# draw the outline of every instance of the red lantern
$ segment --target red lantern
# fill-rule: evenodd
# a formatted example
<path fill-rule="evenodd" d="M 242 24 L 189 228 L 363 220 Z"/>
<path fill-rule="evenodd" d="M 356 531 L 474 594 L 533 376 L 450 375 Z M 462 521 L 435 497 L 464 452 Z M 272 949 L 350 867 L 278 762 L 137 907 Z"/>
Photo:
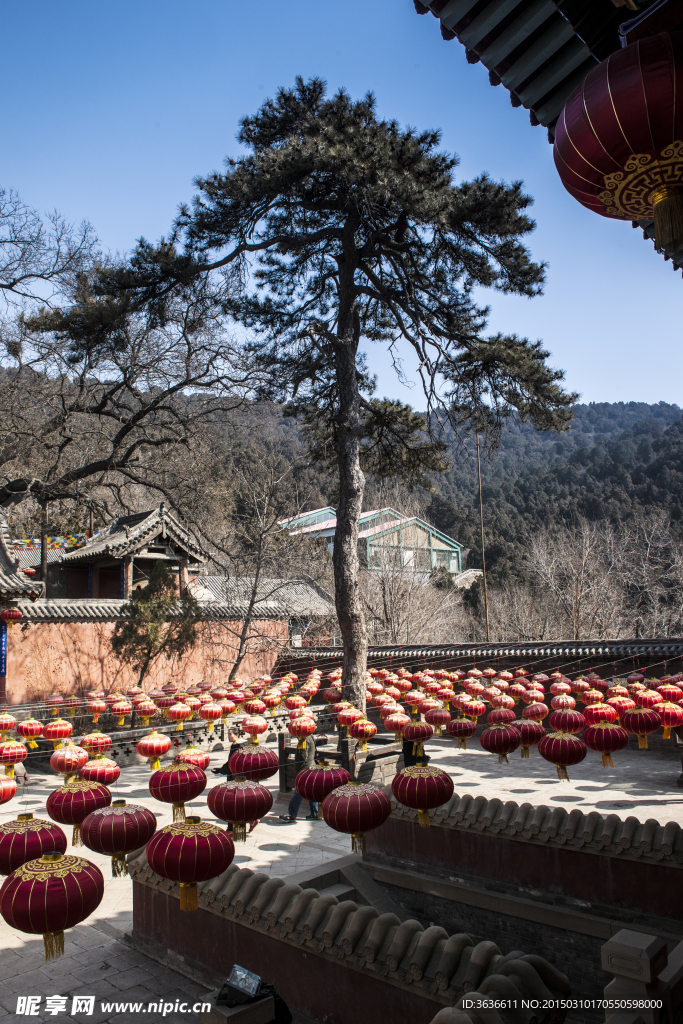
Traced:
<path fill-rule="evenodd" d="M 655 690 L 640 690 L 634 697 L 636 704 L 646 709 L 653 709 L 660 703 L 662 703 L 661 695 Z"/>
<path fill-rule="evenodd" d="M 221 722 L 225 723 L 227 719 L 235 710 L 236 705 L 231 701 L 227 699 L 222 699 L 219 703 L 221 710 Z"/>
<path fill-rule="evenodd" d="M 567 709 L 574 709 L 576 706 L 576 700 L 568 694 L 558 694 L 551 699 L 551 708 L 556 711 Z"/>
<path fill-rule="evenodd" d="M 279 771 L 279 758 L 277 752 L 262 745 L 240 747 L 229 759 L 229 769 L 235 777 L 240 777 L 254 781 L 262 781 L 272 777 Z"/>
<path fill-rule="evenodd" d="M 91 758 L 103 756 L 106 751 L 110 749 L 112 745 L 112 741 L 110 737 L 98 731 L 83 736 L 80 740 L 80 744 L 88 753 Z"/>
<path fill-rule="evenodd" d="M 450 800 L 454 791 L 453 781 L 447 773 L 440 768 L 424 765 L 416 765 L 402 770 L 395 775 L 392 781 L 392 791 L 395 798 L 402 804 L 418 811 L 418 822 L 421 827 L 430 827 L 429 810 L 441 806 Z"/>
<path fill-rule="evenodd" d="M 395 742 L 399 742 L 403 739 L 402 734 L 403 727 L 409 724 L 411 720 L 409 716 L 401 712 L 393 712 L 384 719 L 384 725 L 387 730 L 395 732 Z"/>
<path fill-rule="evenodd" d="M 610 722 L 603 722 L 590 726 L 584 731 L 583 740 L 591 750 L 601 753 L 603 767 L 614 767 L 611 754 L 625 748 L 628 743 L 628 732 L 623 728 Z"/>
<path fill-rule="evenodd" d="M 628 690 L 624 686 L 616 684 L 612 686 L 606 691 L 605 696 L 607 700 L 617 697 L 628 697 Z M 680 695 L 683 696 L 683 691 Z"/>
<path fill-rule="evenodd" d="M 517 731 L 520 737 L 521 749 L 521 759 L 529 759 L 529 748 L 535 745 L 546 735 L 545 730 L 540 722 L 532 719 L 524 719 L 514 723 L 514 727 Z"/>
<path fill-rule="evenodd" d="M 458 739 L 458 749 L 466 749 L 468 739 L 475 735 L 477 727 L 475 722 L 467 718 L 459 718 L 451 721 L 447 726 L 447 730 L 450 735 Z"/>
<path fill-rule="evenodd" d="M 0 614 L 0 620 L 10 625 L 18 621 L 22 618 L 22 612 L 18 609 L 4 609 Z"/>
<path fill-rule="evenodd" d="M 31 812 L 17 815 L 17 819 L 0 825 L 0 874 L 8 875 L 26 862 L 36 859 L 45 853 L 54 851 L 64 853 L 67 848 L 67 838 L 59 826 L 50 822 L 34 818 Z"/>
<path fill-rule="evenodd" d="M 509 709 L 501 708 L 490 711 L 487 716 L 487 721 L 490 725 L 499 724 L 507 724 L 515 721 L 515 715 L 513 711 Z"/>
<path fill-rule="evenodd" d="M 178 685 L 170 682 L 167 683 L 161 688 L 164 694 L 173 696 L 179 689 Z"/>
<path fill-rule="evenodd" d="M 112 878 L 128 875 L 126 854 L 138 849 L 149 841 L 156 830 L 157 822 L 155 815 L 147 808 L 133 804 L 127 804 L 125 800 L 116 800 L 108 807 L 101 808 L 89 814 L 81 824 L 81 837 L 84 845 L 91 850 L 111 857 L 112 865 Z"/>
<path fill-rule="evenodd" d="M 104 700 L 100 699 L 91 699 L 86 702 L 85 708 L 88 713 L 92 715 L 92 720 L 93 724 L 97 724 L 100 715 L 106 712 L 108 706 Z"/>
<path fill-rule="evenodd" d="M 81 922 L 95 910 L 101 901 L 104 893 L 104 879 L 98 867 L 85 859 L 56 852 L 50 852 L 20 866 L 10 874 L 0 889 L 0 912 L 7 924 L 25 933 L 43 935 L 46 962 L 64 954 L 64 930 Z"/>
<path fill-rule="evenodd" d="M 176 722 L 176 731 L 183 731 L 184 725 L 184 721 L 188 720 L 192 714 L 192 709 L 185 703 L 176 702 L 167 711 L 167 717 Z"/>
<path fill-rule="evenodd" d="M 194 765 L 205 772 L 210 763 L 210 754 L 193 745 L 190 745 L 176 755 L 175 760 L 180 762 Z"/>
<path fill-rule="evenodd" d="M 663 702 L 656 705 L 654 709 L 660 716 L 662 725 L 664 726 L 663 739 L 670 739 L 671 728 L 675 729 L 683 725 L 683 708 L 676 704 L 668 702 Z"/>
<path fill-rule="evenodd" d="M 45 703 L 53 708 L 52 715 L 57 716 L 59 712 L 59 709 L 62 704 L 64 699 L 62 695 L 58 693 L 52 693 L 46 698 Z"/>
<path fill-rule="evenodd" d="M 628 733 L 638 736 L 639 749 L 648 749 L 647 736 L 657 731 L 661 724 L 660 715 L 653 709 L 636 708 L 625 711 L 621 716 L 621 724 Z"/>
<path fill-rule="evenodd" d="M 77 774 L 89 760 L 87 752 L 80 746 L 77 746 L 70 741 L 53 752 L 50 759 L 50 765 L 54 771 L 64 775 L 64 781 L 67 782 Z"/>
<path fill-rule="evenodd" d="M 558 780 L 568 780 L 567 767 L 581 762 L 586 757 L 586 744 L 576 736 L 568 733 L 557 732 L 546 735 L 538 743 L 539 752 L 544 759 L 556 765 Z"/>
<path fill-rule="evenodd" d="M 46 803 L 47 813 L 51 819 L 61 824 L 73 825 L 72 846 L 82 845 L 80 837 L 80 824 L 91 811 L 107 806 L 111 803 L 111 793 L 106 787 L 98 783 L 75 779 L 69 782 L 49 794 Z"/>
<path fill-rule="evenodd" d="M 304 708 L 307 703 L 305 698 L 295 694 L 286 698 L 284 703 L 286 708 L 291 711 L 300 708 Z"/>
<path fill-rule="evenodd" d="M 520 746 L 521 741 L 518 731 L 512 726 L 505 723 L 491 726 L 483 731 L 479 738 L 481 746 L 488 752 L 498 754 L 498 763 L 508 763 L 508 755 Z"/>
<path fill-rule="evenodd" d="M 616 711 L 617 717 L 619 721 L 624 711 L 637 707 L 634 701 L 627 697 L 617 697 L 608 699 L 605 705 L 611 707 Z"/>
<path fill-rule="evenodd" d="M 655 220 L 656 248 L 670 255 L 683 248 L 683 112 L 680 99 L 683 82 L 683 32 L 663 33 L 646 37 L 614 52 L 588 74 L 570 96 L 557 122 L 554 151 L 556 166 L 565 187 L 582 205 L 604 216 L 631 221 Z"/>
<path fill-rule="evenodd" d="M 190 709 L 189 720 L 193 719 L 194 715 L 202 706 L 201 702 L 196 696 L 188 695 L 183 699 L 182 703 Z M 177 715 L 174 717 L 171 713 L 172 709 L 169 709 L 169 717 L 174 718 L 174 720 L 179 721 L 180 720 Z M 182 729 L 182 722 L 181 727 Z"/>
<path fill-rule="evenodd" d="M 541 721 L 549 714 L 549 708 L 545 703 L 539 702 L 534 702 L 527 705 L 522 711 L 522 716 L 524 719 L 528 719 L 536 721 Z"/>
<path fill-rule="evenodd" d="M 180 884 L 180 911 L 190 911 L 197 909 L 197 882 L 214 878 L 227 870 L 234 857 L 234 843 L 229 834 L 212 823 L 204 822 L 198 817 L 192 815 L 186 821 L 167 826 L 153 835 L 147 844 L 146 851 L 149 866 L 160 876 Z"/>
<path fill-rule="evenodd" d="M 672 702 L 676 703 L 682 699 L 683 699 L 683 691 L 678 686 L 668 683 L 659 686 L 656 688 L 663 702 Z M 622 694 L 610 694 L 610 696 L 616 696 L 620 695 L 627 696 L 627 690 Z M 616 687 L 612 689 L 624 689 Z"/>
<path fill-rule="evenodd" d="M 149 760 L 150 770 L 154 771 L 160 769 L 160 757 L 169 751 L 171 745 L 171 741 L 169 737 L 154 730 L 141 739 L 136 746 L 136 751 L 140 756 Z"/>
<path fill-rule="evenodd" d="M 521 683 L 512 683 L 507 692 L 509 696 L 511 696 L 516 703 L 523 697 L 526 692 L 526 687 Z"/>
<path fill-rule="evenodd" d="M 80 770 L 77 777 L 82 780 L 92 782 L 97 782 L 105 786 L 109 786 L 118 780 L 121 770 L 119 765 L 114 761 L 108 758 L 102 757 L 98 757 L 86 763 Z"/>
<path fill-rule="evenodd" d="M 256 781 L 237 779 L 212 788 L 208 793 L 207 800 L 209 810 L 218 818 L 232 824 L 234 842 L 246 842 L 246 824 L 261 818 L 272 808 L 273 796 L 268 789 Z"/>
<path fill-rule="evenodd" d="M 603 692 L 594 688 L 590 688 L 583 692 L 580 698 L 586 706 L 593 704 L 604 702 L 604 696 Z"/>
<path fill-rule="evenodd" d="M 68 696 L 63 702 L 61 706 L 62 710 L 66 710 L 69 717 L 73 718 L 76 710 L 81 706 L 82 701 L 77 696 Z"/>
<path fill-rule="evenodd" d="M 289 722 L 287 727 L 290 735 L 298 739 L 298 749 L 304 749 L 306 745 L 306 738 L 316 732 L 316 723 L 313 719 L 306 716 L 302 716 Z"/>
<path fill-rule="evenodd" d="M 363 717 L 352 724 L 349 728 L 348 732 L 351 737 L 360 741 L 358 749 L 361 752 L 367 752 L 367 741 L 373 738 L 377 733 L 377 726 Z"/>
<path fill-rule="evenodd" d="M 149 792 L 157 800 L 172 804 L 174 821 L 185 821 L 185 801 L 191 801 L 200 795 L 205 789 L 207 782 L 206 774 L 199 768 L 191 764 L 175 761 L 170 765 L 159 769 L 152 774 L 149 781 Z"/>
<path fill-rule="evenodd" d="M 73 731 L 73 726 L 67 721 L 61 718 L 57 718 L 45 725 L 43 731 L 44 738 L 53 742 L 53 747 L 55 751 L 61 746 L 62 740 L 72 735 Z"/>
<path fill-rule="evenodd" d="M 143 719 L 144 726 L 148 728 L 150 719 L 158 714 L 158 709 L 154 703 L 148 699 L 144 698 L 136 704 L 134 703 L 136 713 Z"/>
<path fill-rule="evenodd" d="M 586 724 L 586 720 L 583 714 L 573 709 L 564 709 L 551 712 L 549 720 L 549 724 L 553 732 L 564 732 L 576 735 L 582 731 Z"/>
<path fill-rule="evenodd" d="M 219 700 L 223 699 L 227 697 L 228 690 L 223 686 L 219 685 L 210 689 L 210 694 L 215 700 Z"/>
<path fill-rule="evenodd" d="M 330 792 L 340 786 L 347 784 L 351 779 L 349 772 L 342 768 L 334 765 L 323 764 L 313 767 L 305 767 L 297 774 L 295 782 L 295 789 L 303 798 L 318 804 L 318 818 L 322 819 L 322 811 L 321 804 Z"/>
<path fill-rule="evenodd" d="M 0 740 L 5 741 L 7 737 L 7 733 L 13 730 L 17 724 L 17 720 L 13 715 L 9 714 L 6 708 L 3 708 L 2 712 L 0 712 Z"/>
<path fill-rule="evenodd" d="M 412 721 L 403 727 L 402 733 L 403 738 L 413 742 L 412 750 L 413 754 L 419 757 L 423 756 L 423 743 L 432 737 L 433 733 L 432 726 L 426 723 Z"/>
<path fill-rule="evenodd" d="M 4 765 L 5 769 L 5 774 L 10 778 L 14 776 L 14 768 L 15 764 L 23 762 L 28 755 L 28 750 L 24 745 L 15 740 L 9 740 L 4 742 L 0 743 L 0 764 Z"/>
<path fill-rule="evenodd" d="M 34 738 L 42 735 L 43 729 L 43 723 L 32 717 L 19 722 L 16 728 L 17 736 L 27 741 L 26 746 L 31 749 L 35 749 L 38 745 Z"/>
<path fill-rule="evenodd" d="M 427 711 L 425 715 L 426 722 L 434 728 L 434 732 L 437 737 L 442 736 L 442 730 L 445 725 L 446 728 L 451 719 L 451 715 L 449 711 L 442 707 L 438 706 Z"/>
<path fill-rule="evenodd" d="M 482 715 L 486 713 L 486 706 L 481 700 L 474 700 L 463 700 L 459 706 L 465 716 L 471 718 L 475 721 Z"/>
<path fill-rule="evenodd" d="M 16 793 L 17 789 L 17 784 L 15 779 L 13 776 L 3 775 L 0 778 L 0 805 L 10 801 Z"/>
<path fill-rule="evenodd" d="M 500 695 L 492 699 L 491 704 L 493 708 L 510 710 L 514 708 L 515 702 L 513 698 L 506 693 L 501 693 Z"/>
<path fill-rule="evenodd" d="M 351 781 L 334 789 L 325 798 L 322 804 L 322 815 L 327 824 L 336 831 L 352 835 L 352 850 L 355 854 L 364 852 L 365 846 L 364 836 L 366 832 L 378 827 L 386 821 L 391 811 L 391 802 L 384 790 L 376 786 Z"/>
<path fill-rule="evenodd" d="M 124 725 L 126 716 L 131 714 L 132 710 L 132 704 L 128 701 L 126 699 L 117 701 L 111 705 L 110 709 L 111 713 L 117 717 L 117 724 L 119 727 Z"/>
<path fill-rule="evenodd" d="M 256 715 L 246 717 L 242 721 L 242 728 L 250 737 L 250 743 L 255 746 L 258 742 L 258 736 L 268 731 L 268 725 L 266 721 L 263 717 Z M 314 729 L 315 731 L 315 722 Z"/>
<path fill-rule="evenodd" d="M 174 706 L 177 702 L 176 698 L 174 694 L 167 694 L 159 698 L 155 698 L 158 709 L 163 712 L 163 717 L 167 719 L 169 709 Z"/>
<path fill-rule="evenodd" d="M 596 725 L 601 722 L 612 722 L 616 721 L 617 715 L 616 709 L 609 703 L 592 704 L 584 707 L 583 714 L 585 721 L 589 726 Z"/>

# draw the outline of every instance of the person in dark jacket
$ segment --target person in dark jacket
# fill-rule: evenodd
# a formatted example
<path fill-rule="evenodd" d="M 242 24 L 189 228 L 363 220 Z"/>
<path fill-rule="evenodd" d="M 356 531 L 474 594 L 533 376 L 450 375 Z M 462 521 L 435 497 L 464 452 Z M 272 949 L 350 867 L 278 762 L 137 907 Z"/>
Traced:
<path fill-rule="evenodd" d="M 213 774 L 222 775 L 226 775 L 226 781 L 230 781 L 234 780 L 234 776 L 229 767 L 229 762 L 234 753 L 241 749 L 243 744 L 239 742 L 237 731 L 229 727 L 227 735 L 228 742 L 231 743 L 227 759 L 221 767 L 212 769 Z"/>
<path fill-rule="evenodd" d="M 297 774 L 304 767 L 314 767 L 316 762 L 316 746 L 314 736 L 308 735 L 305 747 L 302 751 L 297 747 L 295 755 L 295 766 Z M 295 822 L 302 802 L 301 795 L 294 791 L 286 814 L 280 816 L 281 820 L 288 822 Z M 309 814 L 305 820 L 318 820 L 318 803 L 314 801 L 309 801 Z"/>

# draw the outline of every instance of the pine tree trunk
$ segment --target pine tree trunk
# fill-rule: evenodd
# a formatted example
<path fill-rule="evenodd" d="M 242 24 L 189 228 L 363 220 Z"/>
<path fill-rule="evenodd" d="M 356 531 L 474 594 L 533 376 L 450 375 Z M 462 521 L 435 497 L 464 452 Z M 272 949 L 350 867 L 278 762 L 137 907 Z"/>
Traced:
<path fill-rule="evenodd" d="M 343 295 L 340 295 L 339 345 L 336 356 L 336 371 L 339 399 L 339 419 L 336 444 L 338 461 L 340 497 L 336 520 L 333 559 L 335 586 L 335 602 L 344 651 L 342 688 L 345 699 L 349 697 L 357 708 L 365 712 L 367 637 L 359 584 L 358 534 L 365 480 L 360 464 L 360 407 L 356 365 L 356 341 L 354 337 L 352 320 L 353 310 L 351 302 L 347 311 L 343 310 Z"/>

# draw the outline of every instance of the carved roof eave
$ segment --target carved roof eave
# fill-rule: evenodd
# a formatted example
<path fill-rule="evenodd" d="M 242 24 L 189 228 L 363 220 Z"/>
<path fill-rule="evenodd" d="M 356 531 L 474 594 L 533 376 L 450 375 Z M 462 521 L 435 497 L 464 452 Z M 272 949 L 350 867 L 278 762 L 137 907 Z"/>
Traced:
<path fill-rule="evenodd" d="M 61 562 L 67 564 L 92 562 L 106 557 L 119 558 L 136 554 L 159 537 L 171 541 L 183 551 L 194 564 L 203 564 L 208 560 L 192 536 L 171 513 L 163 507 L 153 510 L 147 518 L 129 528 L 125 526 L 114 530 L 106 530 L 97 534 L 83 546 L 68 552 L 62 556 Z"/>
<path fill-rule="evenodd" d="M 14 600 L 27 599 L 34 601 L 42 596 L 45 588 L 43 582 L 30 582 L 19 569 L 19 561 L 12 557 L 9 532 L 5 516 L 0 511 L 0 600 L 5 602 Z"/>

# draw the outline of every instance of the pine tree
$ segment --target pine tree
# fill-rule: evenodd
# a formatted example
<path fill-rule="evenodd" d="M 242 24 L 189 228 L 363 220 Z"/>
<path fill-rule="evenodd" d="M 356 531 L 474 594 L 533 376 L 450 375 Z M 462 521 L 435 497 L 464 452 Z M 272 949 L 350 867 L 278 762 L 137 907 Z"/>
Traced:
<path fill-rule="evenodd" d="M 150 668 L 159 658 L 164 657 L 168 660 L 181 658 L 193 648 L 198 639 L 196 627 L 201 619 L 199 605 L 191 594 L 178 595 L 174 579 L 164 563 L 158 561 L 153 567 L 147 586 L 134 593 L 127 607 L 128 616 L 118 620 L 111 641 L 112 652 L 121 660 L 128 663 L 139 672 L 138 682 L 140 686 Z"/>
<path fill-rule="evenodd" d="M 488 310 L 473 299 L 478 286 L 533 297 L 543 289 L 544 266 L 534 262 L 520 239 L 535 227 L 525 212 L 532 202 L 519 183 L 497 183 L 484 174 L 471 181 L 455 183 L 456 158 L 441 151 L 438 131 L 419 132 L 379 118 L 372 95 L 354 103 L 343 89 L 328 99 L 323 81 L 297 79 L 294 89 L 282 89 L 254 115 L 243 118 L 237 139 L 250 152 L 226 163 L 226 170 L 200 179 L 193 208 L 182 208 L 172 236 L 156 246 L 141 241 L 128 267 L 104 273 L 98 285 L 110 323 L 117 309 L 146 308 L 152 317 L 163 319 L 166 299 L 198 274 L 223 274 L 223 309 L 250 332 L 249 354 L 264 373 L 263 396 L 290 403 L 289 410 L 304 417 L 315 456 L 334 459 L 339 476 L 339 503 L 334 548 L 335 600 L 344 647 L 344 684 L 363 707 L 367 641 L 359 591 L 357 539 L 365 479 L 363 469 L 416 482 L 444 466 L 444 447 L 438 434 L 445 417 L 460 432 L 473 427 L 493 440 L 511 409 L 540 429 L 564 429 L 575 397 L 561 389 L 562 373 L 548 368 L 542 344 L 512 335 L 485 336 Z M 404 341 L 416 352 L 428 419 L 420 419 L 407 405 L 372 398 L 375 385 L 358 350 L 362 341 L 382 345 L 400 375 L 397 344 Z"/>

